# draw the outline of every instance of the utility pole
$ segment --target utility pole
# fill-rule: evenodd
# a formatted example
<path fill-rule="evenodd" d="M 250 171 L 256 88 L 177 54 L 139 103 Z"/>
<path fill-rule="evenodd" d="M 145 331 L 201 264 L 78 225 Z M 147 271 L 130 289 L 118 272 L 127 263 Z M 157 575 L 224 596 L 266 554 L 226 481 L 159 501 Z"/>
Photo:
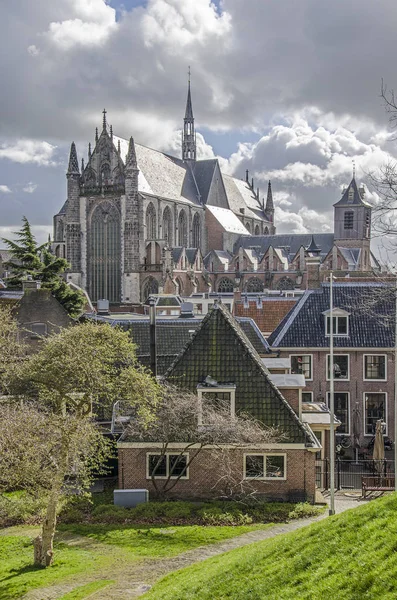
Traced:
<path fill-rule="evenodd" d="M 329 443 L 330 451 L 330 504 L 329 515 L 335 515 L 335 436 L 334 413 L 334 340 L 333 338 L 334 334 L 333 311 L 333 274 L 331 270 L 330 275 L 330 328 L 329 330 L 330 340 L 330 401 L 329 405 L 330 411 L 330 445 Z"/>

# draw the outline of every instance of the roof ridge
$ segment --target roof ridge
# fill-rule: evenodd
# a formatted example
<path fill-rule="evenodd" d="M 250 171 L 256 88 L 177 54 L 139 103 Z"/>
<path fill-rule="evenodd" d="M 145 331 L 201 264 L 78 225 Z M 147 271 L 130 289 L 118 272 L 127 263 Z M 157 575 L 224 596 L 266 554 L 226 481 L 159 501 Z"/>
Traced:
<path fill-rule="evenodd" d="M 279 333 L 274 341 L 270 346 L 276 346 L 281 343 L 281 341 L 290 326 L 308 299 L 312 294 L 314 290 L 307 290 L 306 292 L 298 301 L 294 306 L 289 314 L 285 318 L 286 320 Z"/>

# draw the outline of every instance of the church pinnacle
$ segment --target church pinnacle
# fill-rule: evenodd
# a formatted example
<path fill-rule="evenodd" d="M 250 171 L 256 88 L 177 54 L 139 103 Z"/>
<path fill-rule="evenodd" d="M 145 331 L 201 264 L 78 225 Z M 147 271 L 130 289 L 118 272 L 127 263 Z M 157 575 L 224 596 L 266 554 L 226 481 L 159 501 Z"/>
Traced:
<path fill-rule="evenodd" d="M 273 222 L 274 210 L 274 204 L 273 200 L 271 184 L 270 180 L 269 179 L 268 186 L 267 197 L 266 201 L 265 212 L 266 215 L 271 222 Z"/>
<path fill-rule="evenodd" d="M 190 80 L 190 67 L 189 65 L 188 76 L 188 91 L 182 137 L 182 157 L 183 161 L 196 161 L 196 138 L 194 124 L 194 120 L 191 97 Z"/>
<path fill-rule="evenodd" d="M 78 161 L 76 147 L 74 142 L 72 142 L 70 152 L 68 168 L 67 174 L 70 175 L 78 175 L 80 174 Z"/>

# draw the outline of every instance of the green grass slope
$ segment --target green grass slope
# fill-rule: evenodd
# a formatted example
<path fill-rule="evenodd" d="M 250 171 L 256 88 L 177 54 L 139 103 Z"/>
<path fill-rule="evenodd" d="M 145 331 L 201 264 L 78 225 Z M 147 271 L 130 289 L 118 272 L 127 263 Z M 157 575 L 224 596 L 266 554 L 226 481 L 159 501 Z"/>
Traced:
<path fill-rule="evenodd" d="M 205 561 L 165 577 L 144 596 L 145 600 L 323 600 L 395 600 L 397 596 L 397 496 L 393 494 L 320 522 L 298 531 L 244 547 Z"/>

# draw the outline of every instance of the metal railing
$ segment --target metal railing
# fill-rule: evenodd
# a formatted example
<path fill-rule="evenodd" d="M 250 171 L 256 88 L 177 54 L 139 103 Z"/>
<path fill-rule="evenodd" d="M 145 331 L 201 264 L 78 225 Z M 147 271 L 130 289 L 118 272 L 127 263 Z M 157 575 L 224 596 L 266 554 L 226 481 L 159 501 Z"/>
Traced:
<path fill-rule="evenodd" d="M 362 484 L 362 477 L 375 476 L 373 475 L 386 476 L 395 475 L 395 461 L 386 459 L 382 461 L 366 460 L 343 460 L 337 459 L 335 462 L 335 488 L 338 490 L 346 489 L 361 490 Z M 329 489 L 330 483 L 330 465 L 328 459 L 316 460 L 316 484 L 319 489 Z"/>

